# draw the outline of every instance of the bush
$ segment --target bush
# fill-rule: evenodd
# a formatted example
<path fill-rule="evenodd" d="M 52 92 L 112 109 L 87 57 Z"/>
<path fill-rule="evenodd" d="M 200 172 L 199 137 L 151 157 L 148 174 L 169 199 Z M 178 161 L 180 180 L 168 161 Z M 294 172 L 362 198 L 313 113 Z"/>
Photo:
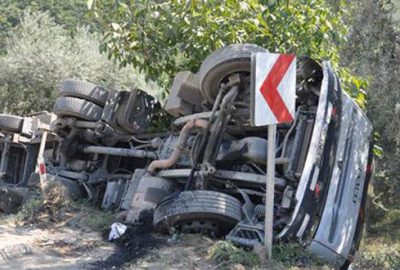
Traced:
<path fill-rule="evenodd" d="M 0 104 L 3 112 L 22 114 L 43 110 L 51 110 L 59 86 L 62 81 L 68 78 L 82 79 L 94 82 L 104 86 L 119 89 L 129 89 L 135 87 L 141 88 L 157 96 L 161 92 L 159 87 L 154 83 L 146 81 L 144 75 L 130 65 L 120 68 L 118 62 L 112 61 L 99 52 L 99 36 L 89 32 L 88 28 L 79 27 L 73 37 L 61 26 L 57 25 L 48 13 L 34 12 L 35 13 L 25 12 L 20 23 L 9 35 L 7 42 L 7 54 L 0 59 Z"/>
<path fill-rule="evenodd" d="M 390 246 L 383 244 L 384 245 L 379 245 L 379 249 L 373 250 L 367 250 L 362 252 L 358 260 L 356 261 L 355 266 L 360 269 L 400 269 L 400 253 L 397 246 Z"/>
<path fill-rule="evenodd" d="M 208 251 L 208 258 L 218 263 L 219 269 L 230 269 L 233 265 L 237 264 L 241 264 L 244 266 L 251 268 L 258 266 L 260 263 L 260 261 L 256 254 L 254 253 L 235 246 L 233 243 L 225 241 L 217 241 Z"/>
<path fill-rule="evenodd" d="M 400 98 L 398 87 L 400 80 L 399 74 L 400 70 L 400 46 L 398 40 L 399 34 L 398 21 L 396 21 L 396 8 L 388 1 L 361 0 L 352 2 L 354 16 L 349 19 L 352 26 L 348 39 L 341 58 L 344 65 L 349 66 L 357 75 L 370 78 L 370 83 L 368 88 L 367 109 L 368 116 L 373 123 L 375 130 L 379 135 L 377 143 L 382 147 L 382 156 L 376 159 L 376 171 L 374 185 L 374 202 L 381 203 L 385 208 L 377 206 L 382 209 L 387 208 L 400 209 L 398 202 L 400 198 L 400 176 L 398 168 L 400 167 L 400 134 L 399 130 L 400 118 Z"/>

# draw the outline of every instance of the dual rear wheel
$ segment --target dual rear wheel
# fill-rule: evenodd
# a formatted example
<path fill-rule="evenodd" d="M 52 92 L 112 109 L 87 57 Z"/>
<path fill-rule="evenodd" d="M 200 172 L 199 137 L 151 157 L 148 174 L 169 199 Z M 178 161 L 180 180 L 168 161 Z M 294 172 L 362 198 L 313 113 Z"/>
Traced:
<path fill-rule="evenodd" d="M 56 100 L 53 110 L 55 114 L 62 117 L 65 116 L 76 117 L 76 118 L 88 121 L 97 121 L 101 119 L 103 108 L 109 95 L 109 91 L 102 87 L 91 83 L 77 80 L 65 80 L 60 88 L 59 96 Z"/>

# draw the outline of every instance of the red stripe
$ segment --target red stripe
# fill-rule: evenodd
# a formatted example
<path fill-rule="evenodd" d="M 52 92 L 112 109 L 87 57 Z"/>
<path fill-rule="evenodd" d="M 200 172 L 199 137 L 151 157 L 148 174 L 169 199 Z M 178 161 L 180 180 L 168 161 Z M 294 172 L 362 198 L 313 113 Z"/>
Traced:
<path fill-rule="evenodd" d="M 287 108 L 278 90 L 278 86 L 288 69 L 295 57 L 294 55 L 281 54 L 278 58 L 262 85 L 260 89 L 261 92 L 275 116 L 279 123 L 285 122 L 289 122 L 293 120 L 293 118 Z"/>
<path fill-rule="evenodd" d="M 39 174 L 42 175 L 46 174 L 46 168 L 44 163 L 40 163 L 42 164 L 39 164 Z"/>
<path fill-rule="evenodd" d="M 366 173 L 368 173 L 368 174 L 373 172 L 373 166 L 371 162 L 370 164 L 368 164 L 366 169 Z"/>

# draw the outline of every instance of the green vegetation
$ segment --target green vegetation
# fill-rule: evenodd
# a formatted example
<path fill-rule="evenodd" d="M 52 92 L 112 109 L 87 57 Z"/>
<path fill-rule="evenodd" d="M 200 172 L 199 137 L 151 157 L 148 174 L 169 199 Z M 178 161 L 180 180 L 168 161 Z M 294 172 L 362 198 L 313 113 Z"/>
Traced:
<path fill-rule="evenodd" d="M 387 242 L 376 239 L 370 239 L 363 245 L 363 250 L 356 261 L 355 266 L 359 269 L 400 269 L 400 245 L 398 242 L 393 244 L 388 244 Z"/>
<path fill-rule="evenodd" d="M 288 268 L 295 266 L 302 267 L 321 267 L 326 264 L 321 261 L 306 250 L 302 246 L 297 243 L 278 243 L 273 247 L 273 251 L 274 261 L 278 264 L 284 266 Z"/>
<path fill-rule="evenodd" d="M 129 65 L 123 68 L 119 68 L 118 63 L 108 59 L 106 55 L 100 53 L 98 49 L 100 45 L 98 34 L 90 33 L 87 27 L 78 27 L 74 36 L 69 35 L 66 29 L 56 23 L 49 13 L 35 13 L 25 12 L 21 18 L 21 22 L 12 32 L 7 40 L 7 54 L 0 58 L 0 66 L 2 71 L 0 75 L 0 103 L 3 111 L 20 114 L 43 110 L 51 110 L 60 83 L 67 78 L 83 79 L 114 88 L 119 89 L 127 89 L 137 86 L 157 96 L 160 92 L 159 87 L 154 83 L 146 82 L 144 75 Z"/>
<path fill-rule="evenodd" d="M 313 256 L 300 245 L 296 243 L 279 243 L 273 246 L 273 263 L 267 263 L 265 256 L 266 249 L 262 247 L 254 247 L 253 251 L 245 250 L 236 246 L 232 243 L 227 241 L 218 241 L 208 248 L 208 259 L 212 260 L 218 267 L 218 269 L 236 269 L 234 265 L 241 265 L 248 269 L 327 269 L 331 269 L 323 262 Z"/>
<path fill-rule="evenodd" d="M 55 0 L 37 0 L 33 1 L 29 0 L 2 0 L 0 4 L 0 53 L 6 53 L 5 46 L 6 48 L 6 39 L 13 27 L 14 27 L 20 23 L 24 12 L 28 10 L 32 12 L 48 12 L 58 25 L 62 25 L 66 29 L 72 34 L 78 25 L 83 26 L 89 26 L 93 29 L 96 29 L 96 25 L 86 11 L 86 0 L 75 0 L 69 1 L 61 0 L 63 1 Z"/>
<path fill-rule="evenodd" d="M 103 30 L 105 39 L 102 49 L 108 52 L 109 56 L 118 60 L 123 64 L 131 64 L 144 70 L 150 78 L 168 86 L 174 76 L 178 71 L 187 70 L 197 71 L 203 59 L 214 50 L 228 44 L 237 43 L 254 43 L 266 48 L 273 52 L 295 53 L 299 55 L 307 55 L 317 59 L 328 59 L 338 68 L 340 46 L 345 39 L 347 28 L 341 19 L 343 14 L 342 9 L 332 12 L 324 0 L 294 1 L 262 1 L 254 0 L 238 1 L 234 0 L 222 1 L 202 1 L 198 0 L 188 1 L 137 1 L 89 0 L 88 4 L 93 10 L 93 16 L 97 19 Z M 358 90 L 366 83 L 351 75 L 347 69 L 340 69 L 341 77 L 345 82 L 349 92 L 363 104 L 364 95 Z"/>
<path fill-rule="evenodd" d="M 216 262 L 219 269 L 231 269 L 232 266 L 236 264 L 241 264 L 246 267 L 252 268 L 260 265 L 260 261 L 258 257 L 255 253 L 248 251 L 242 249 L 237 247 L 231 243 L 226 241 L 218 241 L 208 249 L 208 258 Z"/>
<path fill-rule="evenodd" d="M 37 213 L 43 206 L 44 201 L 42 197 L 40 196 L 32 196 L 32 197 L 28 199 L 17 213 L 5 216 L 0 216 L 1 223 L 6 224 L 16 225 L 28 220 L 28 221 L 33 220 L 33 218 Z"/>
<path fill-rule="evenodd" d="M 360 0 L 351 4 L 350 15 L 346 20 L 351 27 L 348 37 L 348 41 L 343 48 L 341 60 L 343 65 L 347 66 L 356 74 L 369 79 L 367 103 L 367 113 L 369 118 L 373 123 L 377 136 L 377 144 L 382 148 L 382 155 L 375 159 L 376 164 L 375 178 L 373 184 L 371 203 L 369 209 L 370 218 L 369 223 L 372 228 L 395 213 L 400 211 L 399 205 L 400 195 L 400 174 L 398 168 L 400 168 L 400 134 L 399 130 L 400 120 L 400 98 L 398 87 L 400 80 L 399 74 L 400 70 L 400 47 L 398 41 L 400 30 L 398 22 L 400 8 L 389 1 Z M 400 225 L 400 215 L 395 215 L 393 221 Z"/>
<path fill-rule="evenodd" d="M 2 224 L 6 224 L 14 226 L 34 224 L 36 226 L 47 226 L 51 222 L 64 224 L 66 222 L 68 226 L 89 228 L 95 231 L 106 231 L 115 220 L 115 216 L 113 214 L 94 207 L 93 205 L 83 202 L 68 201 L 68 203 L 65 203 L 65 194 L 60 190 L 60 186 L 52 186 L 50 191 L 47 195 L 45 200 L 43 196 L 36 194 L 36 196 L 30 196 L 26 203 L 24 203 L 20 210 L 14 214 L 12 214 L 5 216 L 0 215 L 0 220 Z M 49 201 L 48 195 L 51 197 Z"/>
<path fill-rule="evenodd" d="M 86 203 L 82 202 L 75 205 L 76 208 L 79 212 L 74 218 L 68 221 L 68 225 L 72 226 L 82 226 L 87 227 L 95 231 L 99 231 L 101 232 L 108 231 L 112 223 L 115 222 L 115 216 L 113 213 L 102 211 L 104 210 L 93 207 L 93 205 Z"/>

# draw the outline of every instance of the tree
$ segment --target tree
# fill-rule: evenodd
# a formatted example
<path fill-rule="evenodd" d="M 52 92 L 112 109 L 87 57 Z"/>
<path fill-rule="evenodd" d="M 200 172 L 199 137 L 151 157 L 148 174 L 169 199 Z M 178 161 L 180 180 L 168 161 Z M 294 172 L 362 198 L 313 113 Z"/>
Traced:
<path fill-rule="evenodd" d="M 319 59 L 329 59 L 337 68 L 339 61 L 339 51 L 341 42 L 345 39 L 347 28 L 341 19 L 342 9 L 335 13 L 331 12 L 324 0 L 275 1 L 266 1 L 250 0 L 242 1 L 230 0 L 224 1 L 212 0 L 208 1 L 194 0 L 187 1 L 179 0 L 166 1 L 162 0 L 143 1 L 127 0 L 89 0 L 88 4 L 104 31 L 104 42 L 102 49 L 108 52 L 109 56 L 118 60 L 123 64 L 131 64 L 144 70 L 150 78 L 161 82 L 170 81 L 174 74 L 185 69 L 196 71 L 204 58 L 214 50 L 227 44 L 236 43 L 255 43 L 274 52 L 295 53 L 299 55 L 306 55 Z M 340 73 L 349 86 L 356 83 L 359 87 L 353 89 L 348 87 L 356 97 L 359 93 L 358 89 L 361 85 L 361 81 L 351 76 L 348 71 L 343 69 Z"/>
<path fill-rule="evenodd" d="M 391 1 L 362 0 L 352 3 L 352 17 L 348 19 L 352 27 L 342 54 L 342 61 L 344 65 L 349 66 L 354 73 L 360 76 L 369 77 L 368 98 L 367 112 L 379 137 L 377 142 L 382 148 L 382 156 L 377 159 L 377 166 L 374 188 L 375 194 L 385 207 L 399 210 L 400 190 L 400 177 L 399 173 L 400 163 L 400 93 L 398 89 L 400 82 L 400 46 L 398 42 L 400 31 L 398 22 L 399 10 Z"/>
<path fill-rule="evenodd" d="M 78 27 L 74 36 L 69 35 L 69 31 L 56 23 L 49 13 L 35 12 L 25 12 L 20 23 L 12 32 L 7 40 L 7 53 L 0 58 L 0 102 L 1 110 L 9 113 L 24 114 L 34 111 L 51 110 L 60 83 L 67 78 L 74 78 L 86 80 L 119 90 L 132 88 L 136 86 L 156 95 L 161 91 L 156 84 L 146 81 L 142 74 L 129 65 L 121 69 L 118 63 L 108 59 L 106 55 L 99 53 L 99 36 L 90 32 L 87 28 Z"/>
<path fill-rule="evenodd" d="M 2 0 L 0 3 L 0 54 L 5 53 L 6 45 L 6 41 L 8 34 L 12 28 L 19 24 L 19 23 L 24 11 L 28 9 L 32 12 L 48 12 L 58 25 L 62 25 L 68 32 L 74 33 L 77 26 L 89 26 L 93 29 L 96 29 L 97 25 L 88 15 L 86 4 L 86 0 L 70 0 L 66 1 L 52 0 L 37 0 L 33 1 L 29 0 Z"/>

